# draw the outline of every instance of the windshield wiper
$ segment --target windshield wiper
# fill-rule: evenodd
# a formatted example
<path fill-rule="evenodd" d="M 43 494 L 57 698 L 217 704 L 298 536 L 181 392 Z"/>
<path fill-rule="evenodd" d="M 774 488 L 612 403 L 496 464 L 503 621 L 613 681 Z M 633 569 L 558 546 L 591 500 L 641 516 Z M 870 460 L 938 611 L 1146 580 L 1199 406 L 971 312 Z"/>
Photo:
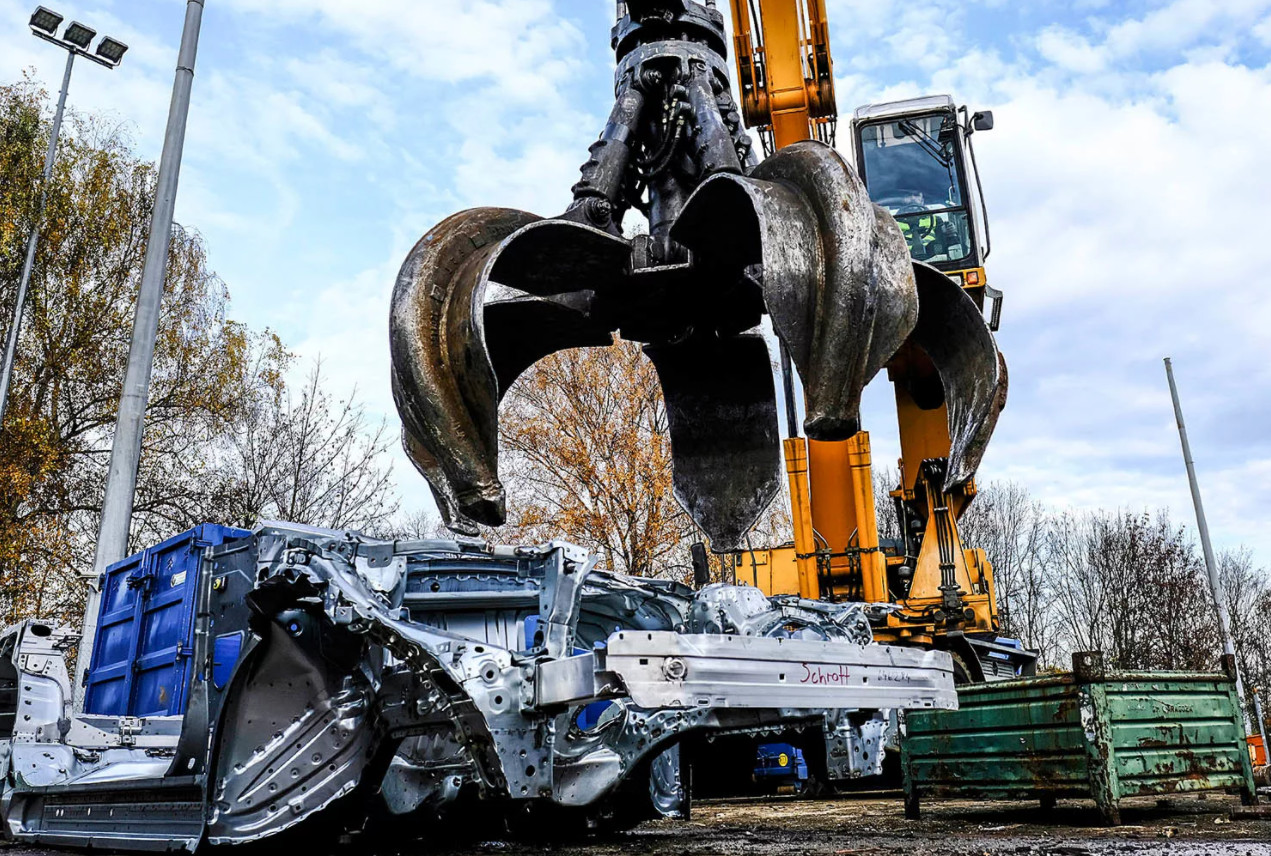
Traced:
<path fill-rule="evenodd" d="M 939 141 L 928 134 L 911 120 L 902 120 L 898 124 L 908 136 L 913 137 L 917 145 L 934 160 L 947 169 L 951 168 L 953 163 L 953 157 L 945 153 L 945 148 Z"/>

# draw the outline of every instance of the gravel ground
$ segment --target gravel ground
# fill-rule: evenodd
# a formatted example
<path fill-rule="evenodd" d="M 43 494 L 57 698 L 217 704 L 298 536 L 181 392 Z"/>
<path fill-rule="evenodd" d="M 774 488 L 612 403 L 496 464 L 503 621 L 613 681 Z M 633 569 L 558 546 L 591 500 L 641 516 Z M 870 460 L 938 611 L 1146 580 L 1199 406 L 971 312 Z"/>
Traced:
<path fill-rule="evenodd" d="M 1091 803 L 1062 802 L 1050 813 L 1024 804 L 954 802 L 926 803 L 922 822 L 906 821 L 899 794 L 876 794 L 825 800 L 783 798 L 703 802 L 696 806 L 692 822 L 651 822 L 625 834 L 564 845 L 529 844 L 498 840 L 439 849 L 422 844 L 394 855 L 434 853 L 444 856 L 613 856 L 632 853 L 641 856 L 729 856 L 733 854 L 861 856 L 999 856 L 1025 854 L 1055 854 L 1059 856 L 1166 853 L 1181 856 L 1271 856 L 1271 820 L 1230 820 L 1229 813 L 1239 799 L 1211 795 L 1208 799 L 1130 800 L 1123 803 L 1123 827 L 1104 828 Z M 0 856 L 55 856 L 55 851 L 0 844 Z M 335 854 L 359 853 L 357 846 L 332 849 Z M 321 848 L 307 848 L 303 856 L 320 856 Z"/>
<path fill-rule="evenodd" d="M 1062 856 L 1127 853 L 1165 853 L 1192 856 L 1237 856 L 1271 853 L 1271 820 L 1230 821 L 1229 810 L 1239 804 L 1239 799 L 1211 795 L 1208 799 L 1128 800 L 1123 803 L 1123 827 L 1105 828 L 1092 804 L 1062 802 L 1048 814 L 1024 804 L 954 802 L 926 804 L 922 822 L 905 820 L 900 794 L 825 800 L 780 799 L 712 802 L 697 805 L 692 823 L 651 822 L 621 836 L 564 847 L 490 842 L 451 851 L 449 856 L 541 856 L 551 853 L 566 856 L 634 854 L 661 856 L 756 854 L 776 856 L 827 854 L 834 856 L 928 856 L 997 856 L 1001 854 L 1056 854 Z"/>

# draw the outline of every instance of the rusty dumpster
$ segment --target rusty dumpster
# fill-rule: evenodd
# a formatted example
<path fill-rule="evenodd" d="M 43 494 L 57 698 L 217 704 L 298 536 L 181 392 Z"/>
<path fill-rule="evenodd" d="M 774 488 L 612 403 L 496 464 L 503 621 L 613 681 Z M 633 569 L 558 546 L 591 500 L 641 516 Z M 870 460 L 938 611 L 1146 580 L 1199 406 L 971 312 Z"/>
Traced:
<path fill-rule="evenodd" d="M 918 819 L 925 798 L 1039 800 L 1045 807 L 1059 798 L 1092 798 L 1109 824 L 1120 824 L 1120 800 L 1125 797 L 1217 790 L 1238 790 L 1247 805 L 1256 800 L 1250 759 L 1234 681 L 1234 663 L 1224 657 L 1224 673 L 1120 672 L 1105 669 L 1101 654 L 1077 653 L 1073 673 L 960 687 L 958 711 L 917 711 L 908 713 L 902 751 L 907 817 Z"/>

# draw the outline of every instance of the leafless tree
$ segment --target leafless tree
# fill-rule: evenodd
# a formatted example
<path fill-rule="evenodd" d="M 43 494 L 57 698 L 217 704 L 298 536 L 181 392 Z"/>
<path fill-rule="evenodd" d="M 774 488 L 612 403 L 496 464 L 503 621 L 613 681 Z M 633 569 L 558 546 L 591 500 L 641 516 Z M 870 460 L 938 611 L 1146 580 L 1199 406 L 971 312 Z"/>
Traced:
<path fill-rule="evenodd" d="M 873 471 L 874 492 L 878 537 L 882 539 L 898 539 L 901 535 L 899 518 L 895 500 L 890 494 L 900 481 L 899 471 L 891 468 L 878 468 Z"/>
<path fill-rule="evenodd" d="M 263 518 L 334 528 L 376 529 L 384 527 L 399 509 L 387 456 L 395 438 L 385 422 L 370 423 L 355 394 L 336 402 L 322 389 L 321 363 L 316 363 L 298 393 L 283 391 L 259 400 L 243 411 L 222 468 L 221 519 L 239 525 L 251 525 Z"/>
<path fill-rule="evenodd" d="M 410 511 L 401 512 L 378 526 L 372 528 L 368 533 L 376 537 L 400 540 L 429 540 L 433 539 L 448 540 L 455 537 L 444 525 L 439 517 L 424 510 L 416 508 Z"/>
<path fill-rule="evenodd" d="M 1264 714 L 1271 712 L 1271 574 L 1255 566 L 1251 551 L 1242 548 L 1221 553 L 1218 558 L 1219 574 L 1231 621 L 1232 633 L 1249 703 L 1255 691 L 1260 695 Z M 1255 708 L 1250 703 L 1249 710 L 1251 718 Z"/>
<path fill-rule="evenodd" d="M 1048 511 L 1021 485 L 1014 483 L 989 483 L 979 493 L 962 519 L 960 529 L 965 545 L 984 549 L 993 565 L 996 594 L 1004 634 L 1021 640 L 1029 647 L 1038 651 L 1043 666 L 1063 665 L 1065 657 L 1059 646 L 1058 625 L 1053 607 L 1054 583 L 1048 570 L 1047 539 L 1050 523 Z"/>
<path fill-rule="evenodd" d="M 1215 619 L 1197 550 L 1182 528 L 1173 525 L 1167 512 L 1135 515 L 1123 511 L 1060 515 L 1050 529 L 1050 559 L 1057 584 L 1056 597 L 1068 650 L 1102 650 L 1111 664 L 1126 669 L 1214 669 L 1219 649 Z"/>

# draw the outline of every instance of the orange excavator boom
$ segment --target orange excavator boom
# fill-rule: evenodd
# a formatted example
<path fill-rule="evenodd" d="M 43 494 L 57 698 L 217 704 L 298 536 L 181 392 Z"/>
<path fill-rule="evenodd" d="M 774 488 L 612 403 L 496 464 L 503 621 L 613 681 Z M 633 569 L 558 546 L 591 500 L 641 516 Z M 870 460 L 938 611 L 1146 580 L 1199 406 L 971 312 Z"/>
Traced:
<path fill-rule="evenodd" d="M 891 602 L 898 607 L 875 632 L 878 638 L 905 644 L 944 647 L 970 634 L 992 637 L 999 627 L 991 567 L 983 552 L 963 546 L 956 523 L 975 494 L 975 484 L 963 476 L 950 491 L 945 489 L 947 471 L 966 467 L 956 454 L 949 409 L 943 395 L 922 394 L 949 382 L 937 373 L 928 351 L 948 345 L 971 354 L 997 354 L 989 328 L 978 319 L 987 292 L 978 241 L 935 234 L 933 210 L 961 208 L 962 195 L 898 211 L 913 256 L 928 323 L 887 362 L 888 374 L 895 386 L 902 455 L 900 485 L 892 493 L 905 526 L 901 546 L 880 540 L 875 504 L 870 436 L 865 430 L 839 442 L 801 438 L 793 409 L 787 404 L 789 428 L 784 446 L 793 522 L 794 546 L 755 551 L 739 558 L 738 571 L 753 571 L 754 582 L 770 594 L 789 593 L 835 601 Z M 731 0 L 741 106 L 747 127 L 759 134 L 767 156 L 812 139 L 834 146 L 838 116 L 825 0 Z M 867 131 L 874 147 L 853 162 L 867 184 L 866 153 L 876 161 L 916 138 L 930 147 L 929 155 L 962 180 L 961 151 L 973 131 L 992 128 L 991 114 L 978 114 L 962 122 L 948 97 L 863 108 L 852 125 L 852 143 L 859 149 Z M 949 343 L 921 343 L 921 331 L 942 322 L 962 331 Z M 787 403 L 794 396 L 790 359 L 782 349 Z M 978 653 L 966 649 L 967 673 L 979 676 Z M 1004 400 L 1006 375 L 1001 369 L 992 380 Z M 947 287 L 946 275 L 971 295 Z M 761 583 L 759 565 L 768 568 Z"/>
<path fill-rule="evenodd" d="M 735 44 L 744 117 L 749 127 L 759 129 L 768 153 L 802 140 L 817 139 L 832 144 L 837 114 L 828 26 L 822 0 L 734 0 L 732 7 Z"/>

